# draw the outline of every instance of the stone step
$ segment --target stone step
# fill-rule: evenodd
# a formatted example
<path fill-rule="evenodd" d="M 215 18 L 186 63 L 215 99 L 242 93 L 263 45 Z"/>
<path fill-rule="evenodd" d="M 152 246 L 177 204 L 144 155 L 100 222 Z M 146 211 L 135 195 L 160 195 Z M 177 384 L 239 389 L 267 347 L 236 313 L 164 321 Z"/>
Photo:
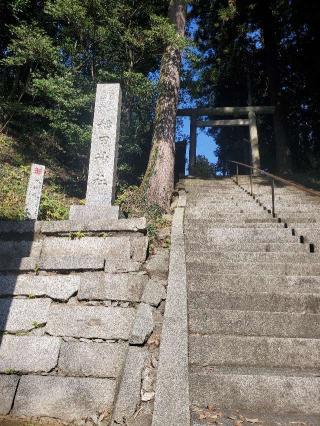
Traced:
<path fill-rule="evenodd" d="M 301 218 L 307 218 L 315 222 L 319 221 L 320 219 L 320 214 L 312 211 L 311 211 L 307 213 L 299 212 L 293 212 L 289 213 L 281 212 L 281 215 L 279 214 L 283 220 L 291 221 L 292 222 L 301 220 Z"/>
<path fill-rule="evenodd" d="M 250 253 L 254 252 L 289 253 L 306 253 L 310 251 L 310 248 L 308 244 L 292 243 L 252 243 L 248 242 L 229 244 L 218 244 L 213 241 L 200 243 L 186 242 L 186 246 L 187 252 L 199 252 L 205 248 L 207 253 L 211 256 L 211 252 L 219 252 L 221 253 L 234 252 L 236 257 L 237 253 L 242 252 Z"/>
<path fill-rule="evenodd" d="M 216 262 L 218 261 L 223 263 L 228 262 L 262 262 L 269 263 L 269 267 L 272 267 L 273 262 L 282 263 L 289 263 L 293 262 L 302 263 L 319 263 L 320 267 L 320 257 L 315 253 L 284 253 L 248 252 L 227 252 L 227 253 L 215 251 L 208 252 L 205 248 L 199 251 L 193 251 L 189 250 L 186 259 L 189 262 L 197 261 L 198 262 L 210 263 L 212 261 Z"/>
<path fill-rule="evenodd" d="M 213 220 L 190 220 L 186 221 L 184 227 L 185 231 L 194 230 L 196 225 L 196 227 L 201 230 L 205 229 L 220 228 L 225 228 L 227 224 L 228 228 L 244 228 L 248 229 L 253 228 L 257 229 L 266 228 L 270 229 L 271 226 L 274 226 L 276 228 L 284 228 L 284 224 L 277 222 L 267 222 L 257 223 L 259 222 L 250 223 L 232 222 L 234 221 L 226 222 L 217 222 Z"/>
<path fill-rule="evenodd" d="M 27 375 L 21 377 L 18 387 L 11 413 L 15 416 L 40 417 L 58 418 L 70 423 L 76 420 L 76 424 L 80 424 L 83 418 L 94 416 L 98 413 L 108 413 L 112 412 L 113 404 L 116 391 L 116 381 L 112 379 L 107 379 L 83 377 L 67 377 Z"/>
<path fill-rule="evenodd" d="M 272 292 L 269 289 L 264 292 L 258 292 L 257 288 L 255 292 L 238 292 L 228 293 L 224 291 L 205 292 L 201 291 L 189 291 L 188 295 L 189 299 L 189 308 L 202 310 L 205 309 L 240 310 L 247 311 L 282 312 L 297 312 L 320 313 L 320 288 L 317 294 L 290 293 Z"/>
<path fill-rule="evenodd" d="M 214 300 L 215 293 L 223 293 L 227 292 L 230 296 L 242 293 L 250 295 L 254 293 L 264 293 L 298 294 L 314 294 L 318 296 L 320 293 L 320 276 L 275 276 L 264 274 L 265 275 L 217 274 L 210 276 L 204 274 L 200 273 L 188 275 L 188 281 L 189 291 L 208 293 L 208 298 Z"/>
<path fill-rule="evenodd" d="M 306 193 L 300 192 L 302 193 L 292 193 L 287 191 L 283 191 L 280 195 L 279 192 L 279 188 L 275 188 L 275 200 L 278 201 L 292 201 L 294 202 L 302 200 L 315 202 L 320 201 L 320 199 L 316 196 L 309 195 Z M 263 193 L 258 191 L 256 191 L 257 195 L 259 195 L 259 197 L 268 199 L 270 197 L 271 191 L 267 193 Z"/>
<path fill-rule="evenodd" d="M 257 374 L 242 374 L 235 371 L 220 372 L 204 370 L 202 372 L 192 373 L 189 376 L 189 380 L 191 399 L 191 403 L 198 406 L 205 406 L 212 404 L 221 408 L 230 408 L 234 410 L 253 410 L 259 413 L 299 413 L 307 415 L 320 415 L 320 378 L 316 377 L 300 375 L 296 376 L 281 375 L 281 371 L 270 374 L 263 373 Z"/>
<path fill-rule="evenodd" d="M 129 260 L 130 258 L 143 262 L 146 258 L 148 243 L 147 237 L 141 236 L 133 236 L 111 237 L 103 236 L 105 237 L 84 237 L 71 240 L 65 237 L 60 237 L 46 238 L 43 243 L 42 253 L 41 254 L 43 258 L 54 256 L 68 256 L 97 255 L 105 258 L 112 257 L 116 257 Z"/>
<path fill-rule="evenodd" d="M 0 373 L 8 373 L 9 371 L 17 373 L 35 373 L 48 372 L 57 366 L 61 342 L 60 338 L 45 336 L 20 336 L 4 335 L 1 340 L 0 353 Z"/>
<path fill-rule="evenodd" d="M 235 196 L 228 199 L 220 199 L 220 200 L 215 197 L 211 198 L 207 197 L 200 200 L 198 199 L 193 199 L 188 197 L 188 208 L 193 207 L 199 207 L 206 206 L 210 209 L 213 208 L 236 207 L 245 208 L 253 206 L 257 207 L 256 206 L 257 203 L 252 199 L 248 197 L 240 198 Z"/>
<path fill-rule="evenodd" d="M 233 212 L 229 210 L 227 211 L 218 211 L 212 212 L 207 210 L 207 209 L 200 211 L 196 209 L 191 210 L 193 211 L 187 212 L 186 217 L 192 220 L 206 220 L 211 221 L 224 220 L 228 219 L 230 222 L 237 221 L 247 221 L 251 219 L 255 220 L 259 222 L 260 221 L 256 219 L 260 219 L 261 221 L 266 220 L 268 221 L 272 216 L 266 212 L 262 210 L 251 212 L 247 212 L 241 211 L 237 212 Z M 279 220 L 277 219 L 274 221 L 276 222 Z"/>
<path fill-rule="evenodd" d="M 5 298 L 0 300 L 0 331 L 5 331 L 11 333 L 27 332 L 36 328 L 39 334 L 44 334 L 44 330 L 43 326 L 47 323 L 51 301 L 50 299 L 40 298 L 42 299 L 17 299 Z"/>
<path fill-rule="evenodd" d="M 206 335 L 191 335 L 189 338 L 189 360 L 190 364 L 201 366 L 242 367 L 265 368 L 286 368 L 293 370 L 309 369 L 315 371 L 320 369 L 320 340 L 314 339 L 285 338 L 255 337 Z"/>
<path fill-rule="evenodd" d="M 254 200 L 246 194 L 230 193 L 227 194 L 223 193 L 219 195 L 215 193 L 205 194 L 200 194 L 187 194 L 188 206 L 193 205 L 202 205 L 206 204 L 210 205 L 217 205 L 234 202 L 238 204 L 241 203 L 247 204 L 254 203 Z"/>
<path fill-rule="evenodd" d="M 185 219 L 184 225 L 192 224 L 197 226 L 200 223 L 209 225 L 213 224 L 213 225 L 221 223 L 222 224 L 236 223 L 243 224 L 247 224 L 248 226 L 258 224 L 258 225 L 263 224 L 267 225 L 272 226 L 271 224 L 276 224 L 280 223 L 278 219 L 273 218 L 269 215 L 265 215 L 255 216 L 241 214 L 231 215 L 226 216 L 219 214 L 216 216 L 212 215 L 210 218 L 196 219 L 193 218 L 192 215 L 188 214 Z M 281 226 L 284 226 L 283 222 Z"/>
<path fill-rule="evenodd" d="M 74 274 L 64 275 L 66 274 L 40 275 L 24 274 L 26 275 L 0 275 L 0 297 L 20 296 L 35 297 L 47 297 L 55 300 L 66 301 L 77 292 L 80 284 L 80 275 Z"/>
<path fill-rule="evenodd" d="M 101 257 L 89 256 L 52 256 L 44 258 L 25 257 L 21 258 L 0 259 L 0 272 L 8 271 L 6 272 L 16 271 L 25 272 L 50 271 L 66 271 L 70 270 L 74 271 L 95 270 L 103 270 L 105 266 L 105 260 Z"/>
<path fill-rule="evenodd" d="M 222 227 L 218 229 L 212 229 L 208 230 L 207 234 L 209 239 L 216 239 L 214 240 L 223 239 L 243 239 L 241 238 L 249 239 L 266 239 L 271 237 L 279 239 L 278 243 L 279 242 L 291 239 L 293 243 L 294 241 L 293 237 L 289 230 L 284 228 L 282 229 L 275 226 L 270 226 L 269 228 L 261 229 L 253 229 L 234 228 L 230 229 L 227 227 Z"/>
<path fill-rule="evenodd" d="M 132 218 L 130 219 L 119 219 L 97 220 L 91 221 L 87 223 L 68 220 L 58 221 L 0 221 L 0 235 L 2 238 L 8 236 L 8 234 L 26 234 L 33 235 L 41 233 L 45 235 L 58 234 L 67 234 L 81 232 L 98 233 L 109 232 L 139 232 L 146 233 L 146 218 Z"/>
<path fill-rule="evenodd" d="M 99 338 L 108 340 L 112 339 L 121 340 L 129 340 L 135 316 L 135 308 L 130 308 L 95 306 L 82 306 L 57 304 L 50 307 L 48 322 L 45 329 L 46 333 L 56 336 L 65 336 L 83 338 Z"/>
<path fill-rule="evenodd" d="M 208 258 L 205 263 L 202 261 L 197 261 L 187 262 L 187 271 L 193 278 L 194 274 L 201 273 L 213 276 L 218 273 L 233 274 L 239 274 L 246 275 L 255 274 L 259 276 L 267 274 L 272 276 L 291 275 L 303 276 L 314 275 L 320 275 L 320 263 L 275 263 L 269 264 L 262 262 L 218 262 L 214 260 L 210 261 Z"/>
<path fill-rule="evenodd" d="M 71 341 L 69 342 L 62 342 L 59 357 L 58 369 L 63 375 L 76 377 L 75 376 L 118 378 L 121 374 L 128 348 L 128 345 L 123 343 L 112 343 Z"/>
<path fill-rule="evenodd" d="M 278 216 L 293 215 L 297 213 L 302 213 L 305 215 L 314 215 L 318 216 L 320 213 L 320 207 L 311 206 L 308 204 L 304 205 L 302 205 L 295 207 L 295 205 L 287 206 L 279 206 L 275 209 Z"/>
<path fill-rule="evenodd" d="M 296 235 L 300 236 L 300 235 L 305 237 L 305 240 L 310 242 L 313 241 L 319 241 L 320 239 L 320 226 L 317 224 L 313 225 L 309 227 L 301 226 L 292 226 L 291 224 L 287 226 L 291 229 L 294 229 Z"/>
<path fill-rule="evenodd" d="M 320 339 L 320 314 L 304 313 L 271 312 L 253 311 L 204 309 L 200 310 L 196 309 L 189 309 L 189 329 L 190 333 L 203 335 L 212 334 L 250 336 L 286 337 L 299 338 L 307 338 Z"/>
<path fill-rule="evenodd" d="M 41 252 L 42 242 L 28 241 L 21 240 L 15 241 L 0 241 L 0 257 L 10 258 L 13 257 L 39 257 Z"/>
<path fill-rule="evenodd" d="M 89 273 L 91 272 L 81 274 L 80 281 L 80 286 L 78 296 L 78 300 L 119 300 L 135 302 L 140 302 L 144 289 L 148 280 L 148 276 L 145 274 L 107 274 L 103 272 L 99 273 Z"/>
<path fill-rule="evenodd" d="M 317 209 L 315 208 L 320 207 L 320 201 L 316 201 L 303 199 L 288 199 L 285 200 L 277 198 L 279 199 L 275 199 L 275 207 L 280 211 L 284 208 L 286 209 L 287 207 L 292 208 L 290 207 L 296 207 L 298 211 L 300 207 L 304 208 L 307 207 L 311 207 Z M 259 197 L 258 200 L 270 208 L 272 204 L 271 196 L 269 200 L 269 198 Z"/>
<path fill-rule="evenodd" d="M 187 239 L 196 243 L 207 242 L 213 242 L 221 244 L 239 244 L 243 242 L 250 243 L 281 243 L 279 242 L 288 243 L 298 243 L 300 240 L 298 236 L 293 236 L 290 230 L 284 228 L 282 229 L 275 227 L 274 228 L 256 229 L 252 228 L 248 229 L 242 228 L 219 228 L 207 229 L 203 228 L 198 230 L 197 229 L 186 231 L 186 237 Z"/>
<path fill-rule="evenodd" d="M 231 178 L 227 177 L 229 178 L 225 178 L 215 179 L 217 178 L 212 179 L 208 179 L 192 178 L 188 178 L 180 180 L 179 183 L 183 184 L 186 187 L 190 186 L 191 187 L 198 186 L 198 185 L 202 187 L 202 188 L 215 186 L 215 185 L 221 188 L 222 187 L 226 185 L 230 185 L 234 186 L 235 185 Z"/>
<path fill-rule="evenodd" d="M 194 211 L 195 209 L 197 213 L 209 213 L 211 214 L 220 212 L 225 214 L 232 213 L 239 213 L 247 212 L 252 214 L 254 213 L 258 213 L 262 212 L 262 207 L 255 203 L 250 203 L 246 205 L 237 205 L 232 201 L 229 203 L 208 205 L 207 202 L 200 206 L 198 203 L 195 205 L 190 205 L 190 208 Z"/>
<path fill-rule="evenodd" d="M 224 245 L 228 246 L 232 245 L 236 246 L 243 245 L 245 247 L 246 244 L 258 244 L 262 245 L 275 244 L 293 244 L 298 245 L 302 243 L 299 235 L 293 236 L 290 233 L 281 239 L 271 235 L 269 236 L 254 236 L 252 237 L 243 235 L 239 235 L 238 238 L 225 235 L 225 238 L 212 238 L 209 236 L 210 230 L 207 231 L 207 233 L 203 232 L 196 233 L 196 230 L 189 230 L 185 235 L 188 240 L 195 244 L 202 244 L 203 247 L 209 247 L 213 245 Z M 303 241 L 307 244 L 309 242 L 307 239 Z"/>

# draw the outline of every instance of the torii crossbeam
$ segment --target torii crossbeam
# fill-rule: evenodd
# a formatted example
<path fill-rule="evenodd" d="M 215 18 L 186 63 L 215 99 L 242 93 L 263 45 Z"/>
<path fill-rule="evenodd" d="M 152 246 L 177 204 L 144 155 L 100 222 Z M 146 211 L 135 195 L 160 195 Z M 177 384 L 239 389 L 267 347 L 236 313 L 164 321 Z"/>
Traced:
<path fill-rule="evenodd" d="M 227 107 L 205 108 L 196 108 L 180 109 L 176 112 L 178 116 L 190 116 L 190 139 L 189 162 L 189 173 L 193 171 L 196 161 L 197 131 L 197 127 L 231 126 L 249 126 L 252 160 L 252 165 L 257 168 L 260 168 L 260 160 L 258 136 L 256 117 L 256 113 L 269 114 L 273 114 L 275 110 L 275 106 L 244 106 L 242 107 Z M 223 120 L 199 120 L 197 119 L 202 116 L 227 116 L 240 117 L 236 119 L 234 118 Z"/>

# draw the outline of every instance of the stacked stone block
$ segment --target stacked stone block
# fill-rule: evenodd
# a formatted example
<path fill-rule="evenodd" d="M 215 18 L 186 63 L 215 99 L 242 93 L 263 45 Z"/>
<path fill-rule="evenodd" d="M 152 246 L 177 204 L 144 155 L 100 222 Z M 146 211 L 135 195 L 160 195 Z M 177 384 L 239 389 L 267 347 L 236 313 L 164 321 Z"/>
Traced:
<path fill-rule="evenodd" d="M 74 221 L 22 223 L 0 223 L 1 236 L 0 240 L 1 266 L 0 283 L 0 327 L 1 331 L 0 360 L 0 394 L 6 396 L 0 399 L 0 415 L 9 417 L 24 416 L 28 418 L 53 418 L 78 424 L 90 418 L 92 422 L 110 424 L 116 402 L 123 378 L 129 372 L 136 375 L 139 386 L 139 400 L 134 402 L 133 414 L 141 398 L 140 392 L 143 370 L 149 353 L 144 345 L 154 328 L 154 309 L 165 297 L 165 283 L 149 276 L 144 263 L 147 257 L 148 243 L 145 219 L 122 219 L 80 224 Z M 130 363 L 134 365 L 134 374 Z M 127 406 L 122 413 L 126 414 Z"/>

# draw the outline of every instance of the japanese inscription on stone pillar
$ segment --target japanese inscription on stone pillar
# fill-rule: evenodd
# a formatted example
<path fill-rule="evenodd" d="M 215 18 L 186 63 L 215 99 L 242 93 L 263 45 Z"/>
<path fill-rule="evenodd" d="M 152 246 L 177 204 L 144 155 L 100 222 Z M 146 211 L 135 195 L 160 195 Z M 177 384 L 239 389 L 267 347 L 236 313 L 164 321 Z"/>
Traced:
<path fill-rule="evenodd" d="M 33 220 L 37 220 L 39 209 L 42 189 L 45 169 L 45 166 L 36 164 L 32 164 L 31 169 L 31 173 L 29 179 L 26 198 L 25 205 L 25 218 Z"/>
<path fill-rule="evenodd" d="M 118 153 L 118 144 L 121 108 L 121 90 L 119 84 L 98 84 L 97 87 L 94 116 L 88 178 L 86 200 L 86 205 L 100 205 L 105 204 L 109 205 L 113 202 L 116 182 L 116 177 Z"/>
<path fill-rule="evenodd" d="M 86 201 L 84 206 L 78 205 L 71 205 L 69 219 L 83 221 L 91 220 L 119 219 L 119 206 L 113 206 L 117 172 L 118 148 L 121 108 L 121 89 L 119 84 L 98 84 L 96 94 L 94 117 L 92 136 L 86 197 Z"/>

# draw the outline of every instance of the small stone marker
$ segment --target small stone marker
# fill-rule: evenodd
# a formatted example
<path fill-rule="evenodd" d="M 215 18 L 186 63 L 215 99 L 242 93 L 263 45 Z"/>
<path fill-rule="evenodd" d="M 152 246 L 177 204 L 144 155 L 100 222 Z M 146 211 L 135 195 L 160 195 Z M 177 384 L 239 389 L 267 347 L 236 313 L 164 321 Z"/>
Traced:
<path fill-rule="evenodd" d="M 118 148 L 121 107 L 121 89 L 119 84 L 98 84 L 97 87 L 92 135 L 86 198 L 86 206 L 75 205 L 70 207 L 70 220 L 90 220 L 110 218 L 119 218 L 119 210 L 118 206 L 112 206 L 115 190 L 117 170 Z"/>
<path fill-rule="evenodd" d="M 45 169 L 45 166 L 36 164 L 32 164 L 31 168 L 31 172 L 28 185 L 25 206 L 25 218 L 32 220 L 37 220 L 39 209 L 42 189 Z"/>

